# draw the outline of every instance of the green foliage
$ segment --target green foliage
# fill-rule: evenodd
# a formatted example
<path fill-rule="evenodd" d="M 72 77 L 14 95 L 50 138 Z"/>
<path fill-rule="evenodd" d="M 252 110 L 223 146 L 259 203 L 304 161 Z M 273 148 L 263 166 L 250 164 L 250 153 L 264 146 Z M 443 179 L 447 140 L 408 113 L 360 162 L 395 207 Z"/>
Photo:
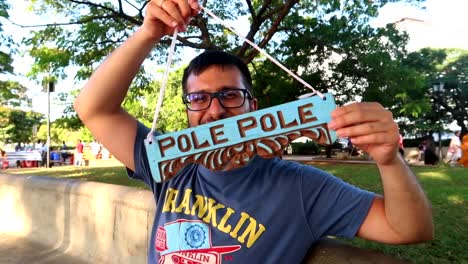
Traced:
<path fill-rule="evenodd" d="M 0 106 L 0 141 L 5 143 L 22 142 L 24 143 L 29 142 L 33 142 L 35 139 L 33 135 L 33 131 L 34 127 L 38 127 L 43 119 L 43 115 L 41 114 L 29 111 L 28 112 L 16 109 L 9 108 Z"/>
<path fill-rule="evenodd" d="M 435 123 L 429 89 L 431 80 L 442 69 L 441 64 L 445 58 L 444 51 L 426 49 L 416 53 L 406 54 L 407 35 L 400 32 L 391 24 L 381 28 L 374 28 L 369 25 L 369 20 L 377 16 L 379 7 L 398 0 L 365 1 L 310 0 L 264 1 L 237 1 L 207 1 L 206 6 L 223 19 L 234 21 L 243 16 L 249 17 L 250 25 L 247 37 L 262 47 L 318 90 L 335 94 L 338 105 L 361 98 L 365 101 L 377 101 L 391 110 L 407 133 L 421 124 L 436 124 L 416 128 L 422 133 L 436 129 L 441 123 Z M 87 79 L 93 70 L 112 50 L 126 39 L 143 21 L 143 8 L 147 1 L 135 1 L 130 5 L 121 5 L 112 1 L 81 1 L 35 0 L 30 2 L 31 11 L 41 14 L 53 13 L 65 23 L 58 25 L 50 25 L 34 32 L 23 42 L 30 47 L 29 53 L 36 59 L 29 76 L 36 79 L 45 74 L 62 78 L 66 75 L 64 69 L 71 65 L 79 67 L 76 79 Z M 245 60 L 253 71 L 254 89 L 261 108 L 295 100 L 300 95 L 310 91 L 262 57 L 245 43 L 240 44 L 236 36 L 215 22 L 205 14 L 201 13 L 192 22 L 187 32 L 179 35 L 179 45 L 199 49 L 222 49 L 236 54 Z M 153 80 L 158 74 L 147 72 L 142 68 L 133 84 L 128 97 L 124 104 L 126 109 L 147 125 L 151 124 L 157 98 L 159 83 Z M 184 111 L 177 90 L 178 79 L 174 79 L 174 87 L 168 90 L 158 124 L 158 129 L 164 131 L 174 131 L 186 126 Z M 164 64 L 168 39 L 164 39 L 155 48 L 149 59 L 154 62 Z M 82 125 L 72 110 L 62 122 L 66 126 L 76 129 Z M 404 2 L 417 5 L 421 0 L 408 0 Z M 458 76 L 447 71 L 447 76 Z M 445 118 L 455 118 L 452 114 Z M 422 122 L 409 122 L 416 119 Z"/>
<path fill-rule="evenodd" d="M 75 142 L 77 139 L 81 139 L 84 142 L 92 142 L 94 139 L 94 137 L 88 128 L 84 127 L 80 128 L 78 132 L 79 132 L 79 137 L 74 139 Z"/>
<path fill-rule="evenodd" d="M 0 51 L 0 73 L 13 73 L 13 68 L 11 65 L 11 64 L 13 61 L 11 55 L 4 52 Z"/>
<path fill-rule="evenodd" d="M 17 82 L 9 81 L 0 81 L 0 105 L 4 106 L 17 107 L 21 106 L 26 107 L 31 105 L 31 99 L 27 97 L 26 92 L 28 89 Z"/>
<path fill-rule="evenodd" d="M 74 143 L 79 139 L 87 139 L 89 143 L 94 138 L 90 134 L 89 130 L 86 129 L 74 131 L 60 126 L 56 122 L 52 122 L 50 126 L 50 134 L 51 146 L 60 146 L 63 141 L 70 143 Z M 43 140 L 41 141 L 46 141 L 47 137 L 47 124 L 42 124 L 39 128 L 37 134 L 37 138 Z"/>
<path fill-rule="evenodd" d="M 404 92 L 397 95 L 397 99 L 402 101 L 403 106 L 400 110 L 401 116 L 408 117 L 400 121 L 400 127 L 405 133 L 417 136 L 424 136 L 435 131 L 443 130 L 442 124 L 449 124 L 455 119 L 462 130 L 466 130 L 468 119 L 468 81 L 467 77 L 468 67 L 468 51 L 455 49 L 424 49 L 409 54 L 403 62 L 403 66 L 407 68 L 409 73 L 417 77 L 412 85 L 405 88 Z M 433 90 L 433 84 L 443 82 L 445 92 L 439 93 Z"/>
<path fill-rule="evenodd" d="M 287 67 L 301 73 L 301 77 L 321 92 L 331 92 L 335 95 L 338 104 L 354 101 L 357 95 L 364 101 L 379 101 L 385 106 L 393 108 L 395 114 L 404 106 L 401 101 L 396 99 L 396 95 L 404 92 L 407 87 L 418 81 L 409 71 L 401 67 L 403 59 L 406 55 L 407 36 L 391 25 L 384 28 L 372 28 L 368 23 L 369 18 L 377 16 L 377 9 L 389 1 L 301 1 L 300 5 L 294 7 L 283 23 L 280 40 L 272 45 L 270 50 L 276 58 L 280 58 Z M 264 107 L 295 100 L 298 95 L 311 92 L 282 72 L 279 72 L 276 66 L 267 61 L 258 59 L 254 68 L 256 94 L 260 96 L 260 105 Z M 410 108 L 413 113 L 415 108 Z"/>
<path fill-rule="evenodd" d="M 9 18 L 8 10 L 10 7 L 5 0 L 0 0 L 0 57 L 0 74 L 13 73 L 13 67 L 11 66 L 12 60 L 13 62 L 11 55 L 14 50 L 12 46 L 13 42 L 10 36 L 3 34 L 3 20 Z M 3 51 L 4 48 L 7 52 Z M 0 84 L 2 84 L 1 80 Z"/>
<path fill-rule="evenodd" d="M 468 241 L 468 170 L 465 168 L 454 168 L 447 166 L 422 166 L 418 167 L 412 167 L 431 203 L 436 233 L 434 240 L 423 243 L 411 245 L 387 245 L 361 239 L 354 239 L 351 243 L 356 246 L 375 250 L 410 261 L 412 263 L 465 263 L 468 258 L 468 253 L 464 241 Z M 314 165 L 336 175 L 348 182 L 364 189 L 379 193 L 383 193 L 378 177 L 378 173 L 377 168 L 373 165 L 352 165 L 329 164 L 325 165 Z"/>
<path fill-rule="evenodd" d="M 32 33 L 24 42 L 31 48 L 29 53 L 36 59 L 30 74 L 31 77 L 38 78 L 41 72 L 55 75 L 63 78 L 65 74 L 63 67 L 74 65 L 80 68 L 76 77 L 80 79 L 86 79 L 92 73 L 92 69 L 117 46 L 125 40 L 143 22 L 144 8 L 147 2 L 139 0 L 126 4 L 120 2 L 108 1 L 35 0 L 30 2 L 30 11 L 40 14 L 55 14 L 55 17 L 64 22 L 60 24 L 49 25 Z M 206 1 L 205 5 L 223 19 L 234 21 L 249 13 L 253 24 L 248 34 L 248 38 L 256 38 L 260 41 L 265 41 L 260 46 L 265 46 L 277 30 L 275 24 L 279 24 L 288 13 L 289 9 L 297 4 L 297 0 L 257 2 L 248 8 L 244 1 L 237 0 L 228 2 Z M 230 51 L 234 50 L 242 57 L 247 57 L 248 46 L 238 47 L 238 38 L 231 33 L 226 34 L 226 29 L 214 22 L 205 14 L 201 14 L 192 21 L 188 31 L 179 35 L 182 45 L 198 49 L 222 49 Z M 154 50 L 151 58 L 162 64 L 165 60 L 165 56 L 169 41 L 165 38 Z M 138 77 L 137 83 L 148 85 L 146 73 L 142 70 Z M 252 58 L 247 58 L 248 63 Z M 146 89 L 146 85 L 142 86 Z"/>
<path fill-rule="evenodd" d="M 457 124 L 461 127 L 463 131 L 467 131 L 468 121 L 468 51 L 452 50 L 450 55 L 455 55 L 449 58 L 449 63 L 444 66 L 442 70 L 442 77 L 438 80 L 445 83 L 445 92 L 441 94 L 441 98 L 439 101 L 442 107 L 443 115 L 457 121 Z"/>
<path fill-rule="evenodd" d="M 162 109 L 159 114 L 156 129 L 163 132 L 171 132 L 180 130 L 186 128 L 188 123 L 185 112 L 185 106 L 182 101 L 182 92 L 181 81 L 183 72 L 183 68 L 176 71 L 171 73 L 170 72 L 165 92 Z M 138 119 L 144 124 L 149 127 L 151 127 L 153 122 L 154 114 L 159 96 L 161 81 L 155 81 L 150 84 L 148 89 L 144 90 L 139 87 L 132 87 L 130 94 L 124 102 L 124 107 L 127 111 Z M 138 94 L 133 91 L 139 90 Z M 158 75 L 162 76 L 161 71 Z"/>
<path fill-rule="evenodd" d="M 65 34 L 65 30 L 59 27 L 49 27 L 44 30 L 32 33 L 32 37 L 24 41 L 24 44 L 31 47 L 29 54 L 34 60 L 32 67 L 28 74 L 29 77 L 41 83 L 44 76 L 57 76 L 61 78 L 66 78 L 65 69 L 69 65 L 71 55 L 69 50 L 59 44 L 64 41 L 62 34 Z"/>

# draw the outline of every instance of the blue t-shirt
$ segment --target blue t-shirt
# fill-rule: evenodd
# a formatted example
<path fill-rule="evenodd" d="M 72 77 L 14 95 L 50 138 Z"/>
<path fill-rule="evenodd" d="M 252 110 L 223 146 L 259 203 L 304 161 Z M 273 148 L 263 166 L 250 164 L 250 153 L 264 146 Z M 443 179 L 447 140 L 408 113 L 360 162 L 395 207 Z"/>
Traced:
<path fill-rule="evenodd" d="M 144 181 L 153 191 L 157 205 L 148 255 L 148 263 L 208 263 L 300 263 L 314 242 L 323 237 L 330 235 L 348 238 L 353 238 L 366 216 L 375 195 L 348 184 L 328 173 L 310 166 L 275 158 L 267 160 L 257 156 L 246 166 L 228 171 L 211 171 L 201 165 L 193 164 L 186 166 L 177 176 L 159 185 L 152 180 L 143 142 L 150 130 L 139 123 L 135 144 L 135 172 L 129 171 L 130 177 Z"/>

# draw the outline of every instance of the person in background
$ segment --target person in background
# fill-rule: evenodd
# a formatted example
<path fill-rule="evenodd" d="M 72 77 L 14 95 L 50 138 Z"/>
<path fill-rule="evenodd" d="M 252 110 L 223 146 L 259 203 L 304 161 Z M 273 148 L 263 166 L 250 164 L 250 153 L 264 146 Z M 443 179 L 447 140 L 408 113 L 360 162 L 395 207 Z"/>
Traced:
<path fill-rule="evenodd" d="M 90 143 L 91 151 L 92 154 L 95 159 L 98 159 L 101 153 L 100 154 L 101 150 L 101 145 L 96 140 L 92 140 L 94 141 Z"/>
<path fill-rule="evenodd" d="M 83 151 L 84 147 L 81 140 L 79 139 L 78 138 L 74 153 L 74 162 L 75 166 L 83 166 Z"/>
<path fill-rule="evenodd" d="M 5 169 L 9 168 L 9 161 L 7 160 L 6 151 L 4 151 L 1 147 L 0 149 L 0 167 L 1 169 Z"/>
<path fill-rule="evenodd" d="M 451 138 L 447 152 L 446 158 L 446 162 L 450 164 L 454 164 L 455 163 L 462 157 L 462 153 L 460 135 L 460 131 L 456 131 L 452 137 Z"/>
<path fill-rule="evenodd" d="M 460 160 L 458 161 L 462 166 L 467 167 L 468 167 L 468 134 L 466 134 L 462 137 L 461 148 L 462 152 L 462 156 Z"/>
<path fill-rule="evenodd" d="M 425 141 L 424 156 L 424 164 L 427 165 L 435 165 L 438 163 L 439 159 L 439 158 L 436 153 L 436 145 L 433 137 L 431 136 L 433 135 L 428 135 L 430 136 L 427 136 Z"/>
<path fill-rule="evenodd" d="M 47 166 L 47 151 L 48 147 L 46 143 L 47 142 L 43 142 L 41 148 L 40 147 L 39 151 L 41 155 L 42 161 L 42 166 L 48 167 Z"/>
<path fill-rule="evenodd" d="M 18 152 L 23 150 L 23 147 L 22 147 L 20 142 L 19 141 L 15 147 L 15 152 Z"/>
<path fill-rule="evenodd" d="M 41 152 L 42 147 L 43 145 L 41 141 L 42 140 L 37 140 L 37 142 L 33 144 L 34 151 L 35 150 Z"/>
<path fill-rule="evenodd" d="M 400 134 L 399 137 L 399 151 L 403 158 L 404 157 L 405 157 L 404 143 L 403 142 L 404 140 L 402 134 Z"/>
<path fill-rule="evenodd" d="M 426 147 L 426 141 L 424 138 L 423 142 L 422 140 L 418 147 L 419 152 L 418 159 L 420 161 L 424 161 L 424 155 Z"/>
<path fill-rule="evenodd" d="M 63 164 L 65 164 L 67 159 L 69 156 L 67 152 L 67 148 L 68 148 L 64 140 L 62 143 L 62 146 L 60 148 L 60 152 Z"/>

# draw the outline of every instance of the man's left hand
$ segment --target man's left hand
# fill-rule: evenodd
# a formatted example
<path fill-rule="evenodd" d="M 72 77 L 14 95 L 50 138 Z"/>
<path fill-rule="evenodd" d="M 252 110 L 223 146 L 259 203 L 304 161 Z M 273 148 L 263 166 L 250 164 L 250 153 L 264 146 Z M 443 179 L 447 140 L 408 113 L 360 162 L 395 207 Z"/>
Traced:
<path fill-rule="evenodd" d="M 360 103 L 354 103 L 337 108 L 331 113 L 332 119 L 328 127 L 336 131 L 339 137 L 348 137 L 354 145 L 370 155 L 378 165 L 389 165 L 395 162 L 398 154 L 399 130 L 398 125 L 394 122 L 392 113 L 384 108 L 379 103 L 371 102 L 364 102 Z"/>

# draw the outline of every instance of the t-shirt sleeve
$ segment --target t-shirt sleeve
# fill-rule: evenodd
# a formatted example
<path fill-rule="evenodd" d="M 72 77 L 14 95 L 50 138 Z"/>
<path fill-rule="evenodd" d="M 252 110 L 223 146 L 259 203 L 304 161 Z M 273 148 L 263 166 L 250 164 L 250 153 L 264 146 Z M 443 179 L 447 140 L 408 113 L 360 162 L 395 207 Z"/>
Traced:
<path fill-rule="evenodd" d="M 137 124 L 137 131 L 135 139 L 134 150 L 134 157 L 135 171 L 130 170 L 132 169 L 127 168 L 127 173 L 129 177 L 135 179 L 143 181 L 152 191 L 153 193 L 157 194 L 158 190 L 160 189 L 160 185 L 153 180 L 148 161 L 146 149 L 144 143 L 144 141 L 151 130 L 139 122 Z M 157 195 L 154 196 L 157 197 Z"/>
<path fill-rule="evenodd" d="M 304 209 L 309 222 L 310 228 L 316 239 L 319 239 L 326 236 L 335 236 L 347 238 L 353 238 L 359 229 L 367 215 L 375 195 L 373 192 L 366 191 L 347 183 L 340 179 L 328 173 L 309 166 L 304 166 L 302 172 L 302 192 L 304 204 Z"/>

